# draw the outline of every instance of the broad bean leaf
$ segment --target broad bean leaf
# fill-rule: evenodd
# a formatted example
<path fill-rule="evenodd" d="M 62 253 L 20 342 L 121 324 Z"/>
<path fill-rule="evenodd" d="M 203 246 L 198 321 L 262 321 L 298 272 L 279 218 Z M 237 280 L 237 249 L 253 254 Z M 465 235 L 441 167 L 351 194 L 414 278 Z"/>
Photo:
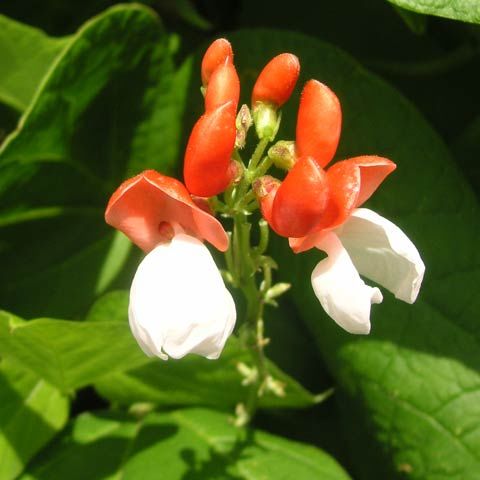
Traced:
<path fill-rule="evenodd" d="M 338 94 L 343 109 L 344 123 L 337 159 L 363 154 L 376 154 L 388 157 L 397 163 L 398 170 L 388 178 L 367 205 L 399 225 L 417 245 L 427 266 L 427 273 L 420 297 L 414 306 L 396 300 L 386 291 L 384 303 L 373 307 L 371 336 L 361 338 L 345 333 L 324 314 L 311 289 L 310 276 L 315 265 L 323 256 L 317 251 L 295 256 L 289 251 L 286 240 L 274 237 L 272 253 L 279 263 L 281 280 L 293 282 L 292 298 L 308 326 L 338 384 L 337 400 L 341 408 L 357 478 L 401 478 L 446 480 L 475 479 L 480 471 L 480 314 L 480 302 L 476 290 L 479 283 L 479 249 L 480 217 L 476 199 L 454 165 L 446 148 L 417 111 L 393 89 L 336 48 L 300 34 L 272 31 L 250 30 L 231 35 L 244 93 L 248 94 L 253 81 L 265 62 L 280 51 L 291 51 L 298 55 L 302 65 L 301 83 L 310 78 L 316 78 L 330 86 Z M 294 138 L 295 113 L 298 103 L 298 88 L 283 112 L 284 122 L 278 138 Z"/>
<path fill-rule="evenodd" d="M 42 79 L 49 69 L 55 59 L 68 42 L 69 38 L 51 38 L 38 29 L 25 25 L 0 14 L 0 101 L 21 112 L 25 110 L 29 104 Z"/>
<path fill-rule="evenodd" d="M 80 322 L 45 318 L 26 321 L 5 312 L 0 312 L 0 351 L 3 356 L 14 360 L 61 390 L 67 392 L 91 383 L 102 376 L 145 363 L 148 359 L 138 347 L 131 334 L 128 324 L 113 321 L 97 322 Z"/>
<path fill-rule="evenodd" d="M 96 381 L 94 385 L 101 395 L 112 402 L 122 405 L 128 405 L 138 402 L 148 402 L 158 405 L 202 405 L 230 409 L 247 396 L 248 389 L 240 384 L 242 379 L 235 366 L 241 362 L 250 365 L 250 354 L 242 348 L 237 338 L 232 335 L 218 360 L 213 361 L 194 355 L 190 355 L 178 361 L 172 359 L 166 362 L 159 362 L 157 358 L 135 368 L 110 374 Z M 314 396 L 293 379 L 269 361 L 268 366 L 273 377 L 285 384 L 285 396 L 279 397 L 267 393 L 260 399 L 260 405 L 265 408 L 282 407 L 308 407 L 323 400 L 324 395 Z M 99 299 L 91 310 L 86 323 L 104 321 L 117 321 L 127 324 L 128 296 L 127 292 L 112 292 Z"/>
<path fill-rule="evenodd" d="M 427 1 L 423 0 L 388 0 L 389 2 L 406 9 L 423 14 L 432 15 L 473 23 L 480 23 L 480 4 L 475 0 L 431 0 Z"/>
<path fill-rule="evenodd" d="M 68 418 L 69 400 L 51 385 L 14 362 L 2 359 L 0 367 L 0 479 L 5 480 L 11 480 L 17 477 L 31 458 L 52 439 L 55 434 L 63 428 Z"/>
<path fill-rule="evenodd" d="M 175 82 L 169 41 L 159 20 L 150 9 L 136 5 L 114 7 L 86 23 L 70 40 L 45 78 L 31 106 L 24 115 L 17 130 L 4 143 L 0 151 L 0 258 L 4 282 L 0 294 L 0 305 L 25 317 L 38 315 L 65 317 L 76 315 L 93 302 L 93 298 L 107 287 L 122 269 L 129 254 L 130 244 L 127 239 L 106 226 L 103 219 L 103 211 L 110 195 L 123 179 L 146 168 L 155 168 L 166 172 L 171 170 L 177 151 L 178 120 L 181 107 L 181 82 Z M 175 95 L 169 95 L 175 85 Z"/>
<path fill-rule="evenodd" d="M 145 480 L 163 478 L 170 480 L 258 479 L 273 480 L 303 479 L 344 480 L 350 478 L 333 458 L 318 449 L 255 430 L 242 430 L 234 427 L 225 415 L 214 411 L 202 409 L 186 409 L 163 414 L 153 413 L 138 420 L 111 414 L 89 413 L 79 416 L 72 424 L 67 434 L 29 467 L 28 472 L 20 479 L 25 480 L 89 479 L 94 480 L 120 478 Z"/>

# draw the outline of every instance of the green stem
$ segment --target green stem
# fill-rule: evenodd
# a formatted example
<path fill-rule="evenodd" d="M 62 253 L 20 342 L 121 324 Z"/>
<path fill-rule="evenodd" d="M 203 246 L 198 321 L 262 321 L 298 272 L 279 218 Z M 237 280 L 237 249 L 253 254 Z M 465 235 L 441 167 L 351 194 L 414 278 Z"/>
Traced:
<path fill-rule="evenodd" d="M 249 162 L 248 169 L 252 172 L 255 170 L 258 164 L 262 158 L 265 149 L 270 141 L 270 139 L 268 138 L 263 138 L 257 145 L 257 146 Z"/>

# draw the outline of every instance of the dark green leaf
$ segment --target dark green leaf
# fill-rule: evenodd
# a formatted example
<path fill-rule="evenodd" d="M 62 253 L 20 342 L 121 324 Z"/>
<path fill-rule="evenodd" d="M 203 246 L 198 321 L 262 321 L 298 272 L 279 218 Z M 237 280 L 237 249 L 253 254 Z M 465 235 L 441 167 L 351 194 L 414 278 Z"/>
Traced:
<path fill-rule="evenodd" d="M 109 196 L 123 179 L 146 168 L 155 168 L 165 172 L 171 171 L 178 151 L 180 105 L 182 82 L 175 82 L 168 39 L 158 18 L 148 8 L 133 5 L 115 7 L 90 21 L 73 37 L 45 79 L 31 107 L 24 116 L 20 129 L 7 139 L 0 151 L 0 260 L 5 281 L 0 292 L 0 305 L 24 316 L 53 315 L 62 317 L 76 315 L 109 285 L 122 268 L 129 252 L 129 242 L 104 224 L 103 212 Z M 169 94 L 174 86 L 176 95 Z"/>
<path fill-rule="evenodd" d="M 112 374 L 120 370 L 144 364 L 148 359 L 138 347 L 131 334 L 127 323 L 113 321 L 95 322 L 79 322 L 49 319 L 35 319 L 27 322 L 5 312 L 0 312 L 0 350 L 4 356 L 13 359 L 65 392 L 91 383 L 103 375 Z"/>
<path fill-rule="evenodd" d="M 16 478 L 22 471 L 29 460 L 61 430 L 67 421 L 69 400 L 56 389 L 24 368 L 13 362 L 3 359 L 0 364 L 0 479 L 9 480 Z"/>
<path fill-rule="evenodd" d="M 50 38 L 38 29 L 17 22 L 0 14 L 0 101 L 22 112 L 27 108 L 43 78 L 52 65 L 54 60 L 70 40 L 66 38 Z"/>
<path fill-rule="evenodd" d="M 200 409 L 191 409 L 162 414 L 151 414 L 137 422 L 128 418 L 97 414 L 85 414 L 78 417 L 71 427 L 69 434 L 34 463 L 22 480 L 63 480 L 116 478 L 145 480 L 163 478 L 170 480 L 270 479 L 280 480 L 299 479 L 345 480 L 349 478 L 342 468 L 327 454 L 316 448 L 287 440 L 259 431 L 243 431 L 232 426 L 225 415 L 212 411 Z"/>
<path fill-rule="evenodd" d="M 410 104 L 389 86 L 364 70 L 350 58 L 337 49 L 305 36 L 271 31 L 247 31 L 231 36 L 244 91 L 248 95 L 249 87 L 263 64 L 277 52 L 288 51 L 296 53 L 302 61 L 302 81 L 314 77 L 330 86 L 339 96 L 345 114 L 338 159 L 363 154 L 376 154 L 388 157 L 397 163 L 398 169 L 382 186 L 368 205 L 400 226 L 418 246 L 427 266 L 427 276 L 419 299 L 413 307 L 396 300 L 385 291 L 385 303 L 373 307 L 373 332 L 369 337 L 359 338 L 343 332 L 324 314 L 311 289 L 310 276 L 315 265 L 322 257 L 319 252 L 292 256 L 285 239 L 275 240 L 274 257 L 279 261 L 281 280 L 292 282 L 292 298 L 311 330 L 339 386 L 338 399 L 342 408 L 358 478 L 396 478 L 407 473 L 411 479 L 459 480 L 476 478 L 480 469 L 480 368 L 479 329 L 480 303 L 476 291 L 480 280 L 478 246 L 480 226 L 477 202 L 465 181 L 459 174 L 442 142 Z M 296 93 L 283 112 L 284 123 L 279 138 L 294 139 L 294 123 L 298 97 Z"/>
<path fill-rule="evenodd" d="M 166 362 L 159 362 L 158 359 L 150 360 L 146 364 L 128 371 L 118 371 L 98 380 L 95 385 L 100 394 L 112 402 L 122 405 L 128 405 L 138 402 L 148 402 L 158 405 L 204 405 L 227 409 L 232 409 L 240 401 L 246 398 L 248 389 L 241 385 L 242 378 L 236 367 L 239 362 L 250 364 L 250 355 L 240 344 L 236 338 L 232 336 L 219 359 L 213 361 L 194 355 L 190 355 L 180 360 L 171 359 Z M 284 373 L 269 361 L 269 369 L 273 377 L 285 384 L 285 396 L 281 397 L 265 394 L 260 401 L 260 405 L 265 408 L 280 407 L 303 407 L 310 406 L 322 400 L 322 396 L 316 397 L 304 389 L 295 380 Z M 127 292 L 114 292 L 104 296 L 96 302 L 87 318 L 88 322 L 118 321 L 127 326 L 128 296 Z"/>

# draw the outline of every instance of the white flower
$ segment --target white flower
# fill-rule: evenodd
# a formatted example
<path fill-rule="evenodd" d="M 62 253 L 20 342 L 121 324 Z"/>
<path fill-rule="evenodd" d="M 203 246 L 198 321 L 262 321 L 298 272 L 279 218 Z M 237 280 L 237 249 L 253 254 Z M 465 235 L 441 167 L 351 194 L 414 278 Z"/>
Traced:
<path fill-rule="evenodd" d="M 234 302 L 231 295 L 227 289 L 208 249 L 197 238 L 181 233 L 174 236 L 170 242 L 161 244 L 148 253 L 139 266 L 133 280 L 130 292 L 129 321 L 132 332 L 141 347 L 147 355 L 159 357 L 166 360 L 169 356 L 178 359 L 189 353 L 195 353 L 210 359 L 218 358 L 235 325 L 236 313 Z"/>
<path fill-rule="evenodd" d="M 312 274 L 312 285 L 316 295 L 325 311 L 339 325 L 350 333 L 368 334 L 370 330 L 370 308 L 372 303 L 380 303 L 383 299 L 380 289 L 366 285 L 360 277 L 359 273 L 391 291 L 395 297 L 408 303 L 413 303 L 417 298 L 425 270 L 425 266 L 415 246 L 397 226 L 369 209 L 359 208 L 354 211 L 349 219 L 339 228 L 321 236 L 315 244 L 317 248 L 326 252 L 329 256 L 318 263 Z"/>

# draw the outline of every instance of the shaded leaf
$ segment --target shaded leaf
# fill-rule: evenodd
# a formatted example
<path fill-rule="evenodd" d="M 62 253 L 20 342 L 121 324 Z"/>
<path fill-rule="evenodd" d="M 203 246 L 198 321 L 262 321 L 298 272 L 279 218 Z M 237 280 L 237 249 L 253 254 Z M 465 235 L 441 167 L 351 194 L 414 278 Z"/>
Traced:
<path fill-rule="evenodd" d="M 13 362 L 3 359 L 0 364 L 0 479 L 10 480 L 15 478 L 21 473 L 28 461 L 60 431 L 68 420 L 69 400 L 55 388 L 25 369 Z"/>
<path fill-rule="evenodd" d="M 201 409 L 191 409 L 162 414 L 151 414 L 137 422 L 130 418 L 110 415 L 92 414 L 82 414 L 72 425 L 70 431 L 62 440 L 34 463 L 22 480 L 52 480 L 68 478 L 72 480 L 88 478 L 94 480 L 107 478 L 138 479 L 200 480 L 211 479 L 273 479 L 277 480 L 300 479 L 344 480 L 349 478 L 342 468 L 327 454 L 316 448 L 287 440 L 259 431 L 245 431 L 235 428 L 222 413 Z"/>

